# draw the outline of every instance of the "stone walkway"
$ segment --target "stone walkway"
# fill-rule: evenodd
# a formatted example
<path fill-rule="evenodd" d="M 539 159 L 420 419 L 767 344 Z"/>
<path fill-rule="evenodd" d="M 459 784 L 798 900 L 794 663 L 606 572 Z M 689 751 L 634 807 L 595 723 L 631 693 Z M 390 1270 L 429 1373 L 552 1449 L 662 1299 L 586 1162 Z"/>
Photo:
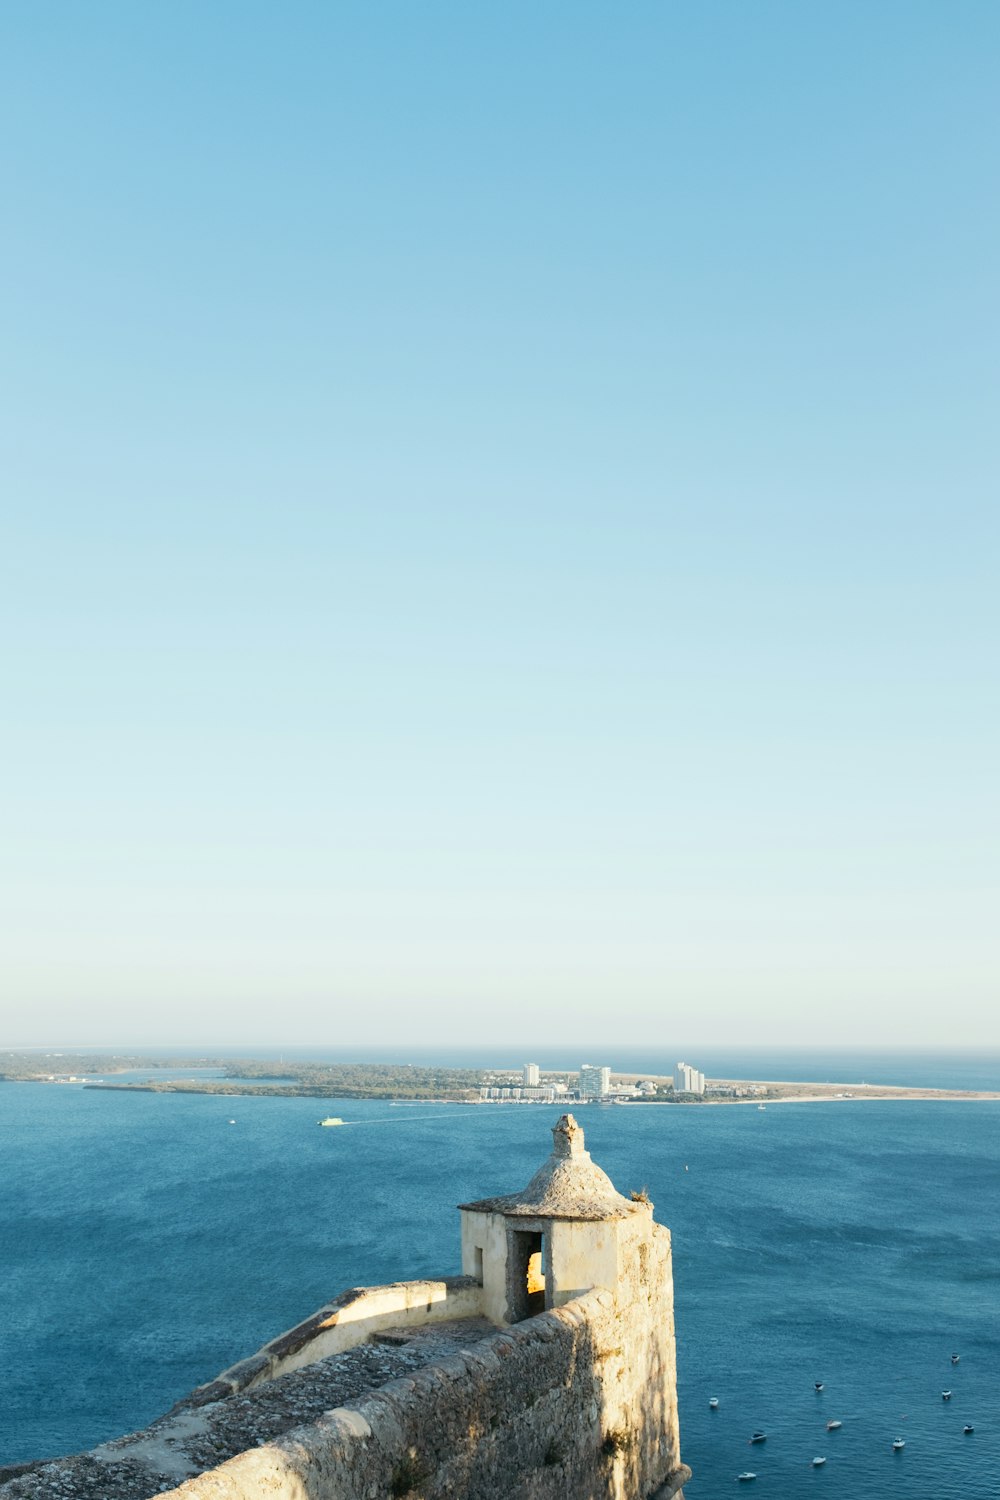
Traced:
<path fill-rule="evenodd" d="M 264 1444 L 318 1418 L 322 1413 L 457 1352 L 471 1348 L 497 1329 L 485 1320 L 469 1319 L 417 1329 L 384 1330 L 365 1344 L 202 1408 L 182 1407 L 144 1429 L 85 1453 L 46 1463 L 0 1484 L 0 1500 L 146 1500 L 248 1449 Z"/>

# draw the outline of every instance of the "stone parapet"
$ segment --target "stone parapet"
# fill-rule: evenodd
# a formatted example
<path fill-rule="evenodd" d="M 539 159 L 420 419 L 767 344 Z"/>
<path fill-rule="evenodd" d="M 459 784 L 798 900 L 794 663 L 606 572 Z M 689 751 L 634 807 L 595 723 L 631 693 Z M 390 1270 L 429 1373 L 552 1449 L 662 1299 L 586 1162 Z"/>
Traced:
<path fill-rule="evenodd" d="M 410 1328 L 480 1316 L 482 1309 L 482 1286 L 474 1278 L 463 1276 L 393 1283 L 381 1286 L 351 1288 L 300 1323 L 272 1339 L 254 1354 L 242 1360 L 181 1400 L 173 1410 L 205 1405 L 356 1347 L 381 1329 Z"/>

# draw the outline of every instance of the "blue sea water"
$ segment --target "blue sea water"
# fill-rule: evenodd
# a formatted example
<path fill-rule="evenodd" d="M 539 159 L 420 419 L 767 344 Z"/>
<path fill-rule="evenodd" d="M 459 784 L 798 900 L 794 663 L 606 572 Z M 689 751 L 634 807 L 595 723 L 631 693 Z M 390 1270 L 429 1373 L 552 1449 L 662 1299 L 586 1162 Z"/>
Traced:
<path fill-rule="evenodd" d="M 744 1107 L 583 1107 L 588 1146 L 622 1191 L 645 1185 L 673 1235 L 683 1452 L 696 1474 L 685 1492 L 694 1500 L 730 1495 L 740 1470 L 756 1470 L 758 1495 L 813 1497 L 831 1485 L 862 1500 L 930 1493 L 976 1499 L 1000 1494 L 1000 1102 L 852 1102 Z M 457 1201 L 522 1185 L 549 1150 L 550 1109 L 336 1103 L 347 1128 L 317 1130 L 326 1100 L 114 1094 L 68 1086 L 0 1085 L 0 1286 L 0 1463 L 69 1452 L 144 1424 L 182 1395 L 349 1285 L 453 1272 L 458 1266 Z M 941 1085 L 1000 1088 L 998 1060 L 885 1058 L 879 1074 L 869 1058 L 750 1061 L 744 1053 L 726 1067 L 699 1057 L 708 1072 L 921 1083 L 930 1068 Z M 768 1431 L 767 1444 L 747 1446 L 754 1428 Z M 907 1440 L 901 1455 L 890 1450 L 896 1434 Z"/>

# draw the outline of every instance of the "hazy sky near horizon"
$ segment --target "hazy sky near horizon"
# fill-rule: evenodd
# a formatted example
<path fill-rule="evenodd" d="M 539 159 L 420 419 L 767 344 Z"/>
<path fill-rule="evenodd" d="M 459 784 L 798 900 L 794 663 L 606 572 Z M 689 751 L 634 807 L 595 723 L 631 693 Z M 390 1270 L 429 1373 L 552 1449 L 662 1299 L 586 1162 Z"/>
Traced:
<path fill-rule="evenodd" d="M 0 15 L 3 486 L 0 900 L 0 1043 L 476 1043 L 559 1040 L 1000 1043 L 997 404 L 1000 6 L 990 2 L 518 4 L 13 2 Z"/>

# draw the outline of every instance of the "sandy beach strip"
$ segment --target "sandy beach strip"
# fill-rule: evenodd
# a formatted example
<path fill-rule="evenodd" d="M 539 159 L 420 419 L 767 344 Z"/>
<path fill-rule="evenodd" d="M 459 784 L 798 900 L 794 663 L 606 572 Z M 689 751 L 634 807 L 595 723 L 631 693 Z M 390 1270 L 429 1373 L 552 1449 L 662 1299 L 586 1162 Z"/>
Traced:
<path fill-rule="evenodd" d="M 828 1083 L 720 1078 L 708 1078 L 705 1086 L 710 1089 L 732 1089 L 741 1091 L 741 1097 L 706 1098 L 697 1102 L 699 1107 L 709 1104 L 769 1105 L 783 1103 L 832 1102 L 848 1104 L 868 1100 L 909 1100 L 955 1102 L 1000 1101 L 1000 1091 L 944 1089 L 845 1082 Z M 651 1075 L 613 1074 L 613 1081 L 634 1082 L 643 1077 L 657 1083 L 671 1082 L 669 1078 Z"/>

